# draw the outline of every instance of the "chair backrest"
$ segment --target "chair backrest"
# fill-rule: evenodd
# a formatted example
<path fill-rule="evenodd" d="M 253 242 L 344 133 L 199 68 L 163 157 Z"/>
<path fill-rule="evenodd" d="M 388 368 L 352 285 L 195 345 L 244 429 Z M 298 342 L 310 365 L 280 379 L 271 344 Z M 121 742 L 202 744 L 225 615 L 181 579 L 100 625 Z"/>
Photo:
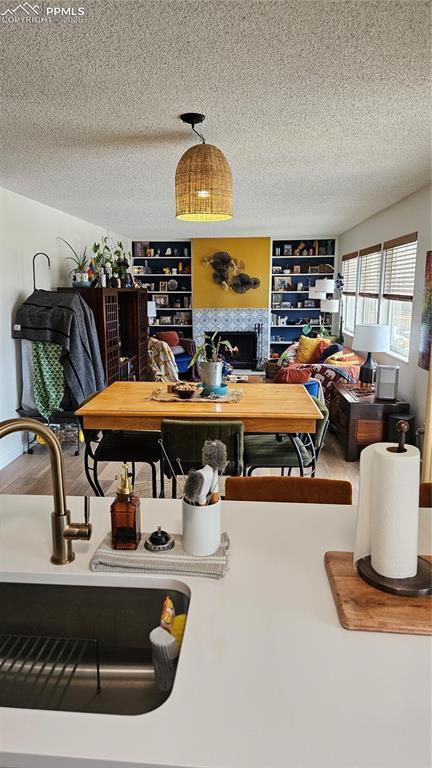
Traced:
<path fill-rule="evenodd" d="M 228 477 L 225 482 L 225 498 L 229 500 L 250 501 L 309 503 L 345 504 L 350 505 L 352 501 L 352 488 L 351 483 L 347 481 L 318 478 L 267 476 L 257 476 L 255 477 Z"/>
<path fill-rule="evenodd" d="M 228 465 L 224 474 L 240 475 L 243 470 L 243 444 L 244 430 L 243 423 L 239 421 L 211 420 L 176 420 L 166 419 L 161 422 L 161 434 L 164 447 L 169 457 L 176 474 L 182 474 L 176 461 L 178 457 L 185 472 L 202 466 L 201 455 L 204 442 L 208 439 L 222 441 L 227 448 Z"/>
<path fill-rule="evenodd" d="M 315 403 L 320 410 L 323 416 L 323 419 L 317 422 L 315 434 L 312 437 L 314 443 L 315 449 L 319 451 L 323 444 L 327 431 L 329 424 L 329 411 L 326 405 L 320 401 L 317 397 L 312 396 L 312 398 Z"/>
<path fill-rule="evenodd" d="M 420 488 L 419 507 L 432 508 L 432 483 L 420 483 Z"/>

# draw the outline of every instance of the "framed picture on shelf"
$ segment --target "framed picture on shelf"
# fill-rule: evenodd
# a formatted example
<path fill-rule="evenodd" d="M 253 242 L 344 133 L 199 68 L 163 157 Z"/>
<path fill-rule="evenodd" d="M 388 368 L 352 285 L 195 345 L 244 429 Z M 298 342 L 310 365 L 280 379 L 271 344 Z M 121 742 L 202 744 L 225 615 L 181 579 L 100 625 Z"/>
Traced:
<path fill-rule="evenodd" d="M 311 265 L 313 266 L 309 266 L 308 271 L 309 274 L 320 274 L 321 272 L 320 266 L 318 265 Z"/>
<path fill-rule="evenodd" d="M 315 308 L 315 300 L 311 299 L 305 299 L 304 302 L 304 307 L 307 308 Z"/>
<path fill-rule="evenodd" d="M 296 274 L 300 274 L 301 272 L 301 265 L 297 264 L 295 265 L 293 265 L 293 273 Z"/>
<path fill-rule="evenodd" d="M 291 301 L 282 301 L 281 304 L 281 308 L 285 308 L 288 309 L 292 307 Z"/>
<path fill-rule="evenodd" d="M 160 319 L 160 324 L 163 325 L 172 325 L 173 320 L 171 315 L 162 315 Z"/>
<path fill-rule="evenodd" d="M 292 282 L 290 277 L 274 277 L 274 290 L 277 291 L 286 291 L 290 288 L 292 287 Z"/>
<path fill-rule="evenodd" d="M 133 265 L 132 270 L 133 275 L 143 275 L 144 273 L 144 267 L 142 266 L 134 266 Z"/>
<path fill-rule="evenodd" d="M 160 308 L 164 308 L 169 307 L 169 299 L 168 295 L 156 295 L 155 300 L 156 306 Z"/>
<path fill-rule="evenodd" d="M 162 291 L 166 291 L 168 290 L 167 286 L 167 282 L 165 281 L 161 281 L 159 285 L 159 290 Z"/>

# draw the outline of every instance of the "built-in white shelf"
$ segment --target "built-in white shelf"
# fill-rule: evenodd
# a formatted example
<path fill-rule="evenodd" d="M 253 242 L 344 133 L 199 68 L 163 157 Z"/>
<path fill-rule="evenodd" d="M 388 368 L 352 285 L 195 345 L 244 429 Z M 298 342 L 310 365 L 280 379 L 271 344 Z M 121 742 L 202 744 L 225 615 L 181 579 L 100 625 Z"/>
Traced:
<path fill-rule="evenodd" d="M 148 290 L 147 292 L 151 294 L 164 294 L 162 295 L 169 294 L 169 295 L 174 294 L 191 295 L 192 291 L 174 291 L 167 289 L 168 290 L 160 291 L 161 290 L 157 291 Z"/>
<path fill-rule="evenodd" d="M 277 274 L 272 273 L 272 277 L 274 278 L 276 277 L 282 279 L 286 278 L 299 277 L 306 277 L 313 278 L 326 276 L 327 277 L 332 278 L 335 272 L 316 273 L 312 272 L 298 273 L 291 272 L 288 274 L 281 273 Z"/>
<path fill-rule="evenodd" d="M 153 257 L 149 256 L 134 256 L 133 259 L 146 260 L 149 262 L 159 261 L 173 259 L 178 260 L 176 261 L 190 260 L 192 256 L 185 256 L 180 254 L 175 256 L 171 255 L 169 256 L 162 256 L 158 257 L 154 256 Z"/>
<path fill-rule="evenodd" d="M 166 323 L 161 323 L 159 324 L 149 324 L 150 329 L 151 328 L 166 328 L 168 327 L 189 328 L 193 326 L 191 324 L 175 323 L 168 324 Z"/>
<path fill-rule="evenodd" d="M 144 278 L 155 277 L 170 278 L 174 279 L 180 277 L 184 277 L 191 278 L 192 274 L 188 273 L 179 272 L 174 274 L 158 273 L 135 274 L 134 277 Z"/>
<path fill-rule="evenodd" d="M 286 255 L 272 256 L 273 260 L 286 259 L 316 259 L 323 260 L 327 258 L 335 258 L 335 254 L 326 254 L 324 255 L 308 255 L 310 256 L 304 255 Z"/>
<path fill-rule="evenodd" d="M 303 323 L 299 324 L 286 324 L 272 325 L 269 327 L 274 328 L 303 328 L 304 326 L 309 324 L 307 320 Z M 312 328 L 317 328 L 321 327 L 326 328 L 331 328 L 332 326 L 328 324 L 311 323 Z"/>

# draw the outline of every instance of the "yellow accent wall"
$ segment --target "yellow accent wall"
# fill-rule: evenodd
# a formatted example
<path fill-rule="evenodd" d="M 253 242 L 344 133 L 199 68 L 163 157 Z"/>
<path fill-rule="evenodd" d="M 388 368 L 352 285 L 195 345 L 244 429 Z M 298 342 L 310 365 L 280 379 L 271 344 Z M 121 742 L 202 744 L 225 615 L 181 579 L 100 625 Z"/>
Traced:
<path fill-rule="evenodd" d="M 192 239 L 192 308 L 268 308 L 269 299 L 270 259 L 270 238 L 262 237 L 255 238 L 202 238 Z M 259 288 L 250 290 L 243 294 L 237 294 L 230 288 L 227 292 L 213 281 L 213 271 L 211 266 L 203 266 L 201 262 L 203 258 L 210 257 L 218 251 L 227 251 L 234 260 L 240 260 L 244 262 L 244 271 L 251 276 L 259 278 L 261 283 Z"/>

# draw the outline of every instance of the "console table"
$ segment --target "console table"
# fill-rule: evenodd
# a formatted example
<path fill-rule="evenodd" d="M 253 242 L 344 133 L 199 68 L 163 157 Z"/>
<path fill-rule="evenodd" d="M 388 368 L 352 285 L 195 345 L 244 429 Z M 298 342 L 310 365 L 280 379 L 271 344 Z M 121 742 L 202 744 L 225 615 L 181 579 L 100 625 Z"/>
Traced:
<path fill-rule="evenodd" d="M 374 392 L 369 392 L 360 389 L 358 385 L 351 385 L 343 383 L 333 384 L 330 407 L 330 420 L 344 449 L 346 461 L 353 461 L 358 460 L 361 449 L 370 444 L 385 441 L 387 437 L 387 420 L 389 415 L 393 413 L 400 413 L 402 419 L 404 414 L 409 413 L 409 404 L 403 400 L 389 401 L 376 401 Z"/>

